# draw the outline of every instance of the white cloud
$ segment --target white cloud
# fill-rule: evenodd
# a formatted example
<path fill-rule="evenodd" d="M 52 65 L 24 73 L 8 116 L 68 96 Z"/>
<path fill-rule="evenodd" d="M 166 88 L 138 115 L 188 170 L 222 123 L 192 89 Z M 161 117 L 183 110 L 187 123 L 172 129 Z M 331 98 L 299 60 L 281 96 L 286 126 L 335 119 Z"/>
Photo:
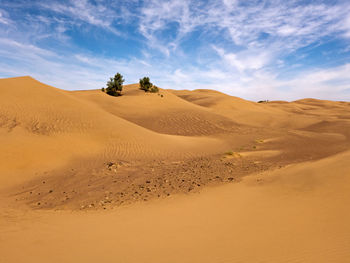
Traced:
<path fill-rule="evenodd" d="M 91 25 L 103 28 L 109 31 L 118 35 L 122 34 L 112 25 L 115 20 L 120 17 L 114 10 L 105 6 L 101 4 L 92 4 L 87 0 L 70 0 L 69 4 L 57 2 L 55 3 L 41 2 L 40 5 L 41 7 L 49 10 L 63 15 L 70 16 L 72 20 L 79 20 Z"/>
<path fill-rule="evenodd" d="M 152 48 L 159 50 L 167 56 L 174 52 L 178 51 L 178 47 L 185 36 L 195 30 L 198 25 L 201 25 L 205 14 L 197 5 L 196 1 L 169 0 L 163 1 L 151 0 L 146 2 L 142 9 L 139 17 L 140 21 L 139 28 L 140 33 L 147 39 L 147 44 Z M 158 34 L 168 29 L 171 25 L 174 31 L 172 37 L 168 34 L 165 41 Z"/>
<path fill-rule="evenodd" d="M 145 75 L 150 76 L 153 81 L 162 88 L 187 89 L 195 89 L 200 88 L 215 89 L 233 95 L 253 100 L 268 99 L 282 99 L 293 100 L 306 97 L 313 97 L 323 99 L 350 100 L 350 93 L 343 92 L 350 88 L 350 64 L 328 69 L 320 69 L 302 73 L 289 80 L 279 80 L 276 74 L 261 69 L 248 74 L 235 72 L 227 68 L 214 68 L 202 69 L 197 67 L 181 68 L 174 68 L 166 64 L 151 65 L 139 59 L 118 60 L 80 54 L 73 57 L 61 55 L 33 46 L 28 46 L 9 40 L 0 39 L 0 56 L 7 59 L 1 61 L 2 74 L 17 75 L 19 71 L 24 75 L 30 75 L 44 82 L 60 88 L 73 89 L 94 89 L 103 87 L 107 79 L 118 71 L 123 73 L 128 83 L 135 83 L 141 77 Z M 14 70 L 6 61 L 17 62 L 18 67 Z"/>
<path fill-rule="evenodd" d="M 125 75 L 128 82 L 137 82 L 140 77 L 147 75 L 159 86 L 165 88 L 189 89 L 202 88 L 216 89 L 234 95 L 253 100 L 266 99 L 295 99 L 305 97 L 344 99 L 350 100 L 350 94 L 343 91 L 350 89 L 349 64 L 331 68 L 309 70 L 303 73 L 295 71 L 297 64 L 291 65 L 283 59 L 300 48 L 319 41 L 326 36 L 330 38 L 350 37 L 350 6 L 346 4 L 326 4 L 321 1 L 311 1 L 304 5 L 301 1 L 264 0 L 254 1 L 222 0 L 196 1 L 168 0 L 160 1 L 154 0 L 144 1 L 143 5 L 136 8 L 128 6 L 128 1 L 113 2 L 120 8 L 109 7 L 105 1 L 70 0 L 64 4 L 60 1 L 50 2 L 38 1 L 41 10 L 49 11 L 52 16 L 45 16 L 43 11 L 40 15 L 26 15 L 23 24 L 16 23 L 16 29 L 0 37 L 0 72 L 1 76 L 30 75 L 60 88 L 73 89 L 101 88 L 107 79 L 118 71 Z M 145 38 L 136 40 L 140 46 L 140 57 L 136 58 L 131 55 L 123 59 L 107 58 L 104 52 L 96 53 L 79 48 L 67 40 L 69 28 L 81 30 L 84 23 L 115 33 L 117 38 L 121 32 L 119 26 L 134 26 L 136 34 L 140 34 Z M 10 15 L 0 9 L 0 33 L 7 31 Z M 278 77 L 279 70 L 284 69 L 295 72 L 295 77 L 282 80 Z M 42 39 L 56 41 L 64 47 L 48 46 L 50 50 L 40 45 Z M 191 36 L 194 47 L 188 51 L 184 44 Z M 302 68 L 302 54 L 296 54 L 298 58 L 296 62 Z M 26 25 L 30 24 L 30 31 Z"/>
<path fill-rule="evenodd" d="M 289 25 L 284 25 L 280 27 L 279 27 L 277 31 L 278 34 L 282 36 L 288 36 L 293 34 L 298 31 L 297 30 L 296 28 Z"/>
<path fill-rule="evenodd" d="M 345 32 L 344 35 L 346 38 L 350 38 L 350 15 L 348 15 L 344 20 L 342 26 L 343 27 Z"/>
<path fill-rule="evenodd" d="M 0 24 L 2 24 L 9 25 L 10 23 L 9 17 L 8 19 L 7 17 L 7 12 L 4 12 L 6 11 L 0 9 Z"/>
<path fill-rule="evenodd" d="M 222 49 L 214 46 L 214 51 L 215 49 L 225 63 L 227 63 L 229 67 L 233 67 L 239 71 L 241 73 L 242 73 L 247 70 L 258 70 L 269 64 L 271 57 L 271 56 L 268 52 L 261 50 L 260 51 L 256 50 L 251 52 L 243 51 L 244 52 L 231 53 L 227 53 Z"/>
<path fill-rule="evenodd" d="M 347 15 L 350 11 L 350 5 L 328 5 L 315 3 L 311 3 L 307 5 L 301 4 L 296 5 L 297 1 L 259 1 L 245 2 L 242 6 L 243 1 L 232 1 L 224 0 L 222 4 L 218 1 L 211 1 L 202 7 L 198 1 L 184 1 L 176 0 L 159 2 L 154 0 L 147 2 L 142 11 L 140 30 L 145 37 L 150 40 L 150 44 L 159 43 L 167 45 L 168 43 L 162 39 L 161 33 L 165 28 L 172 23 L 176 23 L 178 27 L 177 33 L 175 41 L 180 41 L 187 34 L 189 34 L 199 27 L 204 31 L 209 30 L 213 31 L 218 30 L 218 34 L 227 34 L 227 37 L 231 38 L 234 45 L 246 46 L 256 42 L 260 38 L 262 33 L 268 34 L 271 41 L 258 41 L 267 47 L 272 44 L 276 46 L 276 42 L 288 43 L 284 48 L 294 50 L 327 35 L 336 33 L 343 30 L 334 26 L 343 21 L 343 17 Z"/>

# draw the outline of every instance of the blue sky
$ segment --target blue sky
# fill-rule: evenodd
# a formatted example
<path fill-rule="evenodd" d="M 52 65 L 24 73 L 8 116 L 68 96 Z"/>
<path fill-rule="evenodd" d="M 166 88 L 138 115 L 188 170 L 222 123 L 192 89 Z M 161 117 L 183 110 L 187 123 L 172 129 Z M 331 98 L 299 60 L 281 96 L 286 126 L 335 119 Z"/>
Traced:
<path fill-rule="evenodd" d="M 118 72 L 123 74 L 127 83 L 134 83 L 144 76 L 149 76 L 154 83 L 163 88 L 182 89 L 214 89 L 250 100 L 273 99 L 292 100 L 307 97 L 350 101 L 350 0 L 309 1 L 283 0 L 213 0 L 203 1 L 197 0 L 147 1 L 125 0 L 71 0 L 49 1 L 0 0 L 0 77 L 29 75 L 45 83 L 67 90 L 102 88 L 110 76 Z"/>

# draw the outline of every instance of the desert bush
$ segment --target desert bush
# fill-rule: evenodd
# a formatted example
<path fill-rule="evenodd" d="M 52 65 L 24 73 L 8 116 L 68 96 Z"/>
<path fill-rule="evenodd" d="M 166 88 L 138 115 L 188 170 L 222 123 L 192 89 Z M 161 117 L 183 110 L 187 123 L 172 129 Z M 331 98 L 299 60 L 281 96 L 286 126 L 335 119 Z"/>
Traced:
<path fill-rule="evenodd" d="M 121 92 L 123 88 L 123 85 L 124 81 L 123 76 L 119 73 L 118 73 L 113 77 L 115 78 L 110 78 L 110 79 L 107 83 L 107 88 L 105 89 L 107 94 L 113 96 L 121 96 Z"/>
<path fill-rule="evenodd" d="M 145 91 L 146 92 L 157 93 L 159 92 L 159 88 L 151 83 L 149 77 L 145 77 L 141 79 L 140 79 L 139 83 L 140 85 L 140 89 Z"/>
<path fill-rule="evenodd" d="M 159 88 L 157 86 L 153 85 L 150 90 L 150 92 L 154 93 L 158 93 L 159 92 Z"/>
<path fill-rule="evenodd" d="M 139 83 L 140 85 L 140 89 L 146 91 L 144 92 L 149 92 L 151 88 L 153 85 L 150 81 L 149 77 L 145 77 L 141 79 L 140 79 Z"/>
<path fill-rule="evenodd" d="M 102 92 L 105 92 L 105 88 L 103 86 L 101 89 Z"/>

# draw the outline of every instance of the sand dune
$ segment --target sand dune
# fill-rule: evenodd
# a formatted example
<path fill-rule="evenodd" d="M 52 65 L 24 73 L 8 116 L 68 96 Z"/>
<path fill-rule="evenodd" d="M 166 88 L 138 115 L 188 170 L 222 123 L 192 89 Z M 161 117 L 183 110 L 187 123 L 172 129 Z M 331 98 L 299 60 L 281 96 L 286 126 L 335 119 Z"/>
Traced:
<path fill-rule="evenodd" d="M 178 91 L 172 90 L 173 93 L 183 99 L 210 109 L 215 112 L 225 116 L 233 120 L 238 123 L 248 125 L 260 127 L 299 128 L 316 122 L 316 120 L 306 115 L 302 115 L 297 118 L 294 116 L 296 112 L 295 109 L 292 113 L 285 111 L 283 107 L 273 107 L 268 103 L 258 103 L 244 100 L 240 98 L 230 96 L 216 91 L 200 90 L 188 91 L 184 90 Z M 281 105 L 275 103 L 272 105 Z"/>
<path fill-rule="evenodd" d="M 65 91 L 41 83 L 29 77 L 0 79 L 0 262 L 260 262 L 347 262 L 350 249 L 349 207 L 350 107 L 349 102 L 340 102 L 305 99 L 292 102 L 279 101 L 264 103 L 252 102 L 211 90 L 160 90 L 159 94 L 144 93 L 134 84 L 125 86 L 121 97 L 111 97 L 99 90 L 79 91 Z"/>
<path fill-rule="evenodd" d="M 0 172 L 4 175 L 0 177 L 2 185 L 19 182 L 24 178 L 23 169 L 30 179 L 37 172 L 42 172 L 46 169 L 66 164 L 74 159 L 87 158 L 97 155 L 102 158 L 109 159 L 117 158 L 122 159 L 150 159 L 162 156 L 170 158 L 176 156 L 190 155 L 208 149 L 209 154 L 212 147 L 206 147 L 206 145 L 215 145 L 220 149 L 220 142 L 214 138 L 186 138 L 166 136 L 151 131 L 108 112 L 97 105 L 81 99 L 74 94 L 45 85 L 29 77 L 3 79 L 0 83 L 1 98 L 0 115 L 1 138 L 3 150 L 0 157 Z M 103 96 L 102 104 L 112 98 L 100 92 L 96 95 Z M 131 112 L 130 116 L 136 115 Z M 19 173 L 21 178 L 17 179 Z"/>
<path fill-rule="evenodd" d="M 231 132 L 237 129 L 237 124 L 230 119 L 211 111 L 204 107 L 199 106 L 181 99 L 166 90 L 161 90 L 159 94 L 146 93 L 139 89 L 139 84 L 135 85 L 126 85 L 123 92 L 124 96 L 116 100 L 111 97 L 106 96 L 100 90 L 94 91 L 78 91 L 73 93 L 78 97 L 86 99 L 94 103 L 99 107 L 115 115 L 141 126 L 159 133 L 178 135 L 193 136 L 209 135 L 223 133 Z"/>
<path fill-rule="evenodd" d="M 350 255 L 350 228 L 349 224 L 350 216 L 348 207 L 350 198 L 350 167 L 349 163 L 350 151 L 327 159 L 312 163 L 304 163 L 291 167 L 246 178 L 242 183 L 207 189 L 198 195 L 186 196 L 178 196 L 171 199 L 126 207 L 117 211 L 88 213 L 50 212 L 18 214 L 14 211 L 3 220 L 1 237 L 2 259 L 6 262 L 94 262 L 98 261 L 109 262 L 113 261 L 124 262 L 308 262 L 348 262 Z"/>

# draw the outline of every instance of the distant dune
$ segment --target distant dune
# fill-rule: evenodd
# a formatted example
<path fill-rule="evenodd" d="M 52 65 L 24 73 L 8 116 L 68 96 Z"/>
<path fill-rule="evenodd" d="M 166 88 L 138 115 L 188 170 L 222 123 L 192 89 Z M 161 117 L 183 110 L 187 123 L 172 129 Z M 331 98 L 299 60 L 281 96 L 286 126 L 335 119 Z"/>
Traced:
<path fill-rule="evenodd" d="M 280 101 L 257 103 L 210 90 L 160 90 L 159 94 L 142 92 L 137 84 L 125 85 L 121 97 L 111 97 L 99 90 L 65 91 L 44 84 L 30 77 L 0 79 L 0 261 L 9 262 L 315 262 L 347 262 L 350 257 L 350 214 L 347 209 L 350 203 L 350 103 L 310 99 L 303 99 L 292 102 Z"/>

